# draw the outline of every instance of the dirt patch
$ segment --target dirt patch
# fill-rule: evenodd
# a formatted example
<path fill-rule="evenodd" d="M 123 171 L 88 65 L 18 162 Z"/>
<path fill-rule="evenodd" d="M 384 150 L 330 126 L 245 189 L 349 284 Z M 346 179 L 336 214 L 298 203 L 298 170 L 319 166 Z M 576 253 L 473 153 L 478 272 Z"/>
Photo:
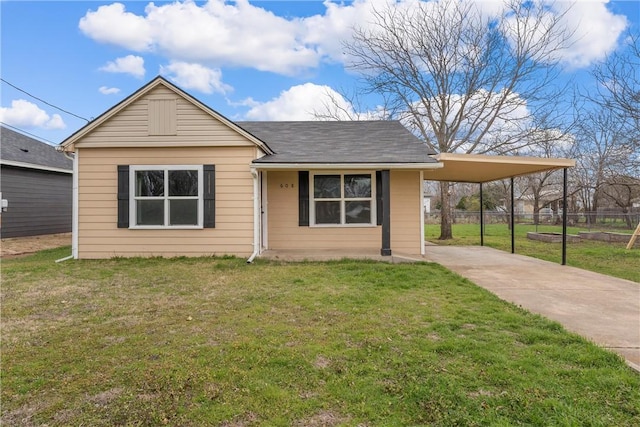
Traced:
<path fill-rule="evenodd" d="M 0 258 L 7 258 L 31 254 L 41 250 L 57 248 L 58 247 L 71 245 L 71 233 L 62 233 L 56 234 L 2 239 L 0 247 Z"/>
<path fill-rule="evenodd" d="M 292 423 L 296 427 L 332 427 L 346 422 L 348 419 L 338 414 L 328 411 L 324 410 L 316 414 L 309 418 Z"/>

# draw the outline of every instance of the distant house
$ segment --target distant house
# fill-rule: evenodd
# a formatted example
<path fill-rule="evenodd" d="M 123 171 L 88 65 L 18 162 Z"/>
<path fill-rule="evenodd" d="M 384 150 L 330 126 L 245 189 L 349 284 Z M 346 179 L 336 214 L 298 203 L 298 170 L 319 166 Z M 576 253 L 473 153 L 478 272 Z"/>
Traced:
<path fill-rule="evenodd" d="M 1 145 L 0 166 L 0 185 L 1 199 L 6 200 L 7 208 L 0 215 L 0 237 L 6 238 L 70 232 L 72 227 L 72 161 L 54 147 L 2 126 L 0 129 Z"/>

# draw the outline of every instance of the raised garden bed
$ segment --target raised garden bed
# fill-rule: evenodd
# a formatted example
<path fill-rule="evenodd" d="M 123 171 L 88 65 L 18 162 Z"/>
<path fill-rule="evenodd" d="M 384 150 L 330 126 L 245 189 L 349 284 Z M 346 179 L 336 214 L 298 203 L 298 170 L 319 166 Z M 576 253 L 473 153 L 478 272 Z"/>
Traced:
<path fill-rule="evenodd" d="M 558 243 L 562 242 L 562 233 L 550 232 L 527 232 L 527 238 L 532 240 L 536 240 L 551 243 Z M 572 243 L 580 242 L 582 237 L 575 235 L 567 234 L 567 242 Z"/>
<path fill-rule="evenodd" d="M 580 231 L 579 234 L 580 238 L 591 240 L 595 240 L 609 242 L 614 242 L 627 243 L 631 238 L 632 234 L 621 233 L 611 232 L 584 232 Z"/>

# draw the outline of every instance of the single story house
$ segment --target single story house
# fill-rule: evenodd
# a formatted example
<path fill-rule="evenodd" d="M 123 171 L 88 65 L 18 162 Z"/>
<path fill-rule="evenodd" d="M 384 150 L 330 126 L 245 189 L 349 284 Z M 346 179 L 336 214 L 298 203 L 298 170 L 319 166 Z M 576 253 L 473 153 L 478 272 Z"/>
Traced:
<path fill-rule="evenodd" d="M 72 160 L 56 150 L 54 146 L 42 142 L 3 126 L 0 129 L 0 197 L 7 205 L 0 215 L 0 237 L 7 238 L 72 232 Z"/>
<path fill-rule="evenodd" d="M 78 258 L 107 258 L 117 256 L 194 256 L 230 254 L 251 259 L 266 250 L 304 250 L 359 249 L 376 250 L 382 255 L 424 253 L 423 196 L 423 179 L 449 179 L 447 173 L 437 173 L 448 168 L 457 176 L 459 169 L 468 170 L 468 159 L 453 155 L 436 154 L 397 121 L 379 121 L 233 122 L 163 78 L 157 77 L 62 142 L 62 150 L 74 153 L 74 207 L 73 257 Z M 515 171 L 482 156 L 476 156 L 474 162 L 484 162 L 467 178 L 474 182 L 537 171 L 541 165 L 524 162 Z M 554 164 L 546 168 L 558 168 L 564 165 Z"/>

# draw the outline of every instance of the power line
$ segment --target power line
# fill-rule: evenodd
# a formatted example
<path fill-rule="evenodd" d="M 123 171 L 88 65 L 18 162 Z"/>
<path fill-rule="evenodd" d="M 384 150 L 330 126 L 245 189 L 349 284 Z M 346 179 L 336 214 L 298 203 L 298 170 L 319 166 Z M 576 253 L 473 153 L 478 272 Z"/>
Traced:
<path fill-rule="evenodd" d="M 88 122 L 89 124 L 90 120 L 70 112 L 50 103 L 40 98 L 35 96 L 28 92 L 14 85 L 6 80 L 2 78 L 0 78 L 1 81 L 7 84 L 17 90 L 37 100 L 58 110 L 75 117 L 84 120 Z"/>
<path fill-rule="evenodd" d="M 3 126 L 16 130 L 20 132 L 36 138 L 43 141 L 55 146 L 59 145 L 59 144 L 37 135 L 31 133 L 19 128 L 8 124 L 4 122 L 0 122 Z"/>

